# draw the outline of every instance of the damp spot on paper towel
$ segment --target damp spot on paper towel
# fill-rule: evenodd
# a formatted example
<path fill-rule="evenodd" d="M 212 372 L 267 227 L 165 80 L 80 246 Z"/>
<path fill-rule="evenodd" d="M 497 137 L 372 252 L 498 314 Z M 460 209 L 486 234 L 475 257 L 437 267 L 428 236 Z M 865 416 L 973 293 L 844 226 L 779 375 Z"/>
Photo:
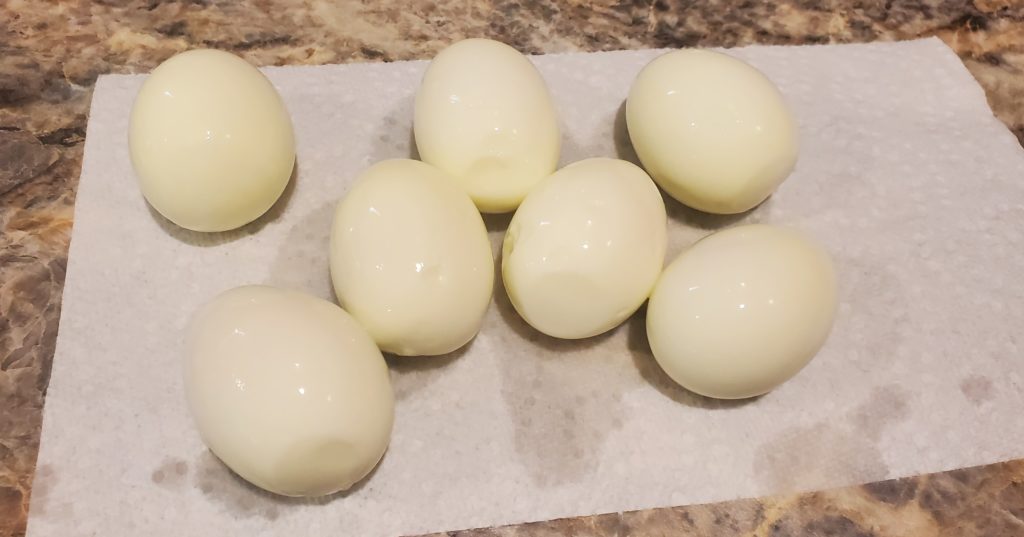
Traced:
<path fill-rule="evenodd" d="M 43 464 L 36 468 L 32 484 L 32 495 L 33 507 L 36 507 L 36 503 L 47 499 L 50 491 L 56 482 L 57 476 L 52 465 L 48 464 Z"/>
<path fill-rule="evenodd" d="M 884 479 L 888 473 L 888 468 L 878 448 L 861 435 L 845 433 L 823 424 L 789 430 L 758 448 L 754 460 L 754 475 L 771 493 L 804 491 L 817 488 L 846 485 L 854 483 Z"/>
<path fill-rule="evenodd" d="M 287 235 L 271 264 L 267 284 L 289 289 L 305 291 L 322 298 L 330 299 L 332 290 L 329 268 L 329 243 L 335 205 L 335 201 L 329 201 L 306 214 L 288 230 Z"/>
<path fill-rule="evenodd" d="M 151 481 L 156 484 L 166 487 L 178 487 L 185 484 L 189 468 L 188 463 L 184 460 L 173 458 L 168 458 L 153 471 L 151 475 Z"/>
<path fill-rule="evenodd" d="M 54 502 L 51 493 L 58 480 L 58 473 L 51 464 L 43 464 L 36 468 L 35 475 L 32 483 L 30 501 L 30 507 L 33 513 L 38 516 L 43 516 L 51 520 L 73 518 L 73 505 L 68 502 Z"/>
<path fill-rule="evenodd" d="M 913 333 L 911 317 L 908 307 L 908 292 L 893 268 L 869 259 L 867 255 L 852 255 L 843 251 L 832 251 L 835 266 L 839 272 L 840 297 L 875 297 L 871 300 L 857 301 L 857 308 L 844 318 L 836 320 L 842 323 L 842 330 L 835 330 L 830 336 L 830 342 L 836 347 L 850 350 L 852 359 L 867 363 L 884 365 L 895 360 L 880 358 L 885 357 L 892 358 L 894 351 L 900 349 L 908 333 Z"/>
<path fill-rule="evenodd" d="M 894 385 L 884 385 L 873 389 L 867 399 L 851 414 L 851 423 L 855 434 L 865 436 L 873 442 L 877 442 L 886 428 L 893 424 L 906 419 L 909 406 L 909 395 L 901 388 Z"/>
<path fill-rule="evenodd" d="M 275 520 L 279 515 L 279 509 L 275 499 L 270 494 L 248 483 L 228 469 L 218 458 L 208 451 L 204 451 L 196 463 L 195 486 L 206 496 L 222 504 L 231 514 L 241 516 L 256 516 L 269 520 Z"/>
<path fill-rule="evenodd" d="M 192 246 L 205 247 L 213 247 L 232 242 L 255 234 L 268 225 L 280 219 L 289 204 L 299 178 L 299 163 L 296 159 L 293 168 L 292 173 L 286 186 L 282 193 L 271 207 L 262 215 L 251 222 L 236 229 L 219 232 L 201 232 L 185 229 L 175 224 L 166 218 L 140 196 L 140 202 L 145 204 L 152 218 L 166 234 L 182 242 Z"/>
<path fill-rule="evenodd" d="M 964 396 L 971 402 L 976 405 L 980 405 L 991 399 L 994 386 L 992 380 L 986 377 L 978 375 L 972 375 L 960 381 L 960 389 Z"/>
<path fill-rule="evenodd" d="M 848 432 L 824 423 L 788 431 L 759 448 L 755 460 L 755 473 L 761 481 L 770 487 L 772 492 L 794 492 L 829 486 L 841 486 L 861 482 L 879 481 L 888 475 L 888 467 L 877 445 L 885 429 L 906 419 L 908 413 L 910 396 L 903 388 L 895 385 L 884 385 L 874 388 L 859 406 L 847 414 L 845 421 Z"/>
<path fill-rule="evenodd" d="M 535 485 L 541 487 L 553 487 L 576 481 L 596 471 L 601 449 L 606 437 L 623 423 L 622 394 L 631 387 L 622 380 L 636 375 L 629 360 L 622 337 L 613 337 L 616 331 L 585 340 L 560 340 L 546 336 L 530 327 L 515 311 L 502 288 L 500 274 L 496 275 L 494 300 L 498 315 L 489 316 L 484 324 L 506 324 L 508 329 L 490 331 L 492 344 L 508 351 L 496 354 L 502 395 L 514 427 L 514 448 L 518 459 Z"/>
<path fill-rule="evenodd" d="M 375 141 L 373 146 L 370 150 L 369 165 L 388 159 L 405 158 L 419 160 L 412 124 L 414 112 L 414 98 L 410 96 L 398 103 L 394 110 L 387 114 L 379 125 L 379 129 L 371 139 Z"/>
<path fill-rule="evenodd" d="M 201 453 L 194 464 L 195 470 L 192 484 L 207 497 L 220 504 L 232 515 L 242 517 L 258 517 L 272 522 L 281 516 L 281 511 L 293 505 L 324 505 L 337 497 L 346 495 L 347 493 L 315 498 L 296 498 L 277 495 L 263 490 L 249 483 L 233 472 L 213 454 L 207 450 Z M 361 487 L 365 480 L 350 489 L 348 493 L 355 491 Z"/>

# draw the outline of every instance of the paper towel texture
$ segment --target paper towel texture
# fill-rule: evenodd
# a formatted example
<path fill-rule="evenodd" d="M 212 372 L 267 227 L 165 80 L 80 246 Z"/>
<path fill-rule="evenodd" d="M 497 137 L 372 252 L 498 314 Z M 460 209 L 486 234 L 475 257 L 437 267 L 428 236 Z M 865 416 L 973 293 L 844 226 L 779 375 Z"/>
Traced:
<path fill-rule="evenodd" d="M 936 39 L 904 43 L 792 48 L 753 47 L 728 51 L 758 67 L 779 85 L 799 120 L 802 144 L 798 169 L 769 201 L 743 217 L 704 217 L 670 200 L 669 260 L 690 243 L 717 228 L 743 222 L 767 222 L 803 228 L 824 243 L 838 266 L 842 302 L 832 336 L 817 358 L 791 382 L 752 402 L 713 402 L 677 389 L 657 367 L 648 351 L 641 315 L 608 335 L 576 343 L 543 337 L 520 321 L 499 287 L 480 335 L 464 350 L 447 357 L 390 359 L 397 412 L 391 447 L 375 473 L 347 494 L 315 501 L 284 499 L 258 492 L 230 474 L 203 446 L 185 409 L 181 373 L 183 327 L 198 306 L 228 287 L 265 282 L 330 297 L 327 239 L 334 206 L 358 172 L 377 160 L 411 155 L 412 101 L 426 62 L 265 69 L 292 113 L 297 136 L 298 166 L 292 187 L 266 217 L 238 232 L 206 236 L 176 229 L 147 208 L 134 181 L 125 139 L 130 106 L 143 76 L 103 76 L 95 90 L 77 202 L 59 338 L 47 400 L 39 467 L 31 505 L 29 535 L 263 535 L 390 535 L 445 530 L 844 485 L 1024 456 L 1021 328 L 1024 324 L 1024 150 L 986 106 L 984 94 L 952 51 Z M 564 128 L 563 164 L 593 156 L 631 156 L 620 107 L 634 76 L 659 50 L 534 57 L 552 91 Z M 496 253 L 509 217 L 487 217 Z"/>

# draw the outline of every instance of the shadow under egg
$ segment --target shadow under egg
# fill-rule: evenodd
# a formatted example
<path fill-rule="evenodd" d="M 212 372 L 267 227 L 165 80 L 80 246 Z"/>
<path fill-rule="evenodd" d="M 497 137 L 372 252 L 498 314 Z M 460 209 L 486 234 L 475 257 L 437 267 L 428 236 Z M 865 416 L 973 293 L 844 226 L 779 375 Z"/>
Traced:
<path fill-rule="evenodd" d="M 280 219 L 288 207 L 298 181 L 299 171 L 299 163 L 296 158 L 289 178 L 283 191 L 268 210 L 254 220 L 237 228 L 225 231 L 215 232 L 204 232 L 191 230 L 181 227 L 164 216 L 143 197 L 143 200 L 152 218 L 165 233 L 177 240 L 192 246 L 209 247 L 226 244 L 257 233 L 267 225 Z"/>
<path fill-rule="evenodd" d="M 701 395 L 686 389 L 678 384 L 663 370 L 654 357 L 648 339 L 646 325 L 646 303 L 628 320 L 627 345 L 629 351 L 641 377 L 659 392 L 677 403 L 692 407 L 712 410 L 738 408 L 751 404 L 760 399 L 763 395 L 742 399 L 717 399 Z"/>

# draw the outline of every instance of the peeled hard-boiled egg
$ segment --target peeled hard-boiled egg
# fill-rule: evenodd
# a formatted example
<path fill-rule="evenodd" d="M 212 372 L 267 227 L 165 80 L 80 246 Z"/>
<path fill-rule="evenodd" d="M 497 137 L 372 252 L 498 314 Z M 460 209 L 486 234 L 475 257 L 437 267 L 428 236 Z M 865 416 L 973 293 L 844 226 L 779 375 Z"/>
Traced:
<path fill-rule="evenodd" d="M 765 225 L 744 225 L 717 232 L 695 243 L 665 269 L 650 298 L 647 310 L 647 333 L 654 357 L 668 375 L 685 388 L 705 396 L 727 399 L 747 398 L 765 393 L 792 377 L 812 359 L 828 338 L 837 307 L 837 283 L 832 263 L 824 250 L 796 231 Z"/>
<path fill-rule="evenodd" d="M 275 88 L 260 71 L 237 56 L 217 50 L 193 50 L 176 55 L 158 66 L 142 85 L 131 112 L 129 131 L 130 156 L 144 197 L 162 215 L 179 226 L 196 231 L 223 231 L 239 227 L 256 219 L 270 208 L 283 192 L 289 180 L 295 160 L 295 144 L 290 117 Z"/>
<path fill-rule="evenodd" d="M 629 135 L 637 155 L 652 178 L 676 200 L 701 211 L 724 214 L 738 213 L 751 209 L 770 196 L 794 169 L 798 151 L 797 126 L 778 89 L 764 74 L 740 60 L 718 52 L 690 49 L 670 52 L 657 58 L 644 67 L 632 85 L 627 99 L 626 114 Z"/>
<path fill-rule="evenodd" d="M 502 272 L 504 285 L 511 302 L 520 315 L 534 328 L 551 336 L 570 339 L 590 337 L 614 328 L 640 307 L 650 292 L 663 266 L 666 244 L 666 212 L 659 190 L 644 171 L 629 162 L 606 158 L 592 158 L 566 166 L 537 185 L 522 203 L 511 221 L 503 243 Z"/>
<path fill-rule="evenodd" d="M 457 180 L 482 212 L 499 213 L 513 211 L 533 186 L 556 169 L 560 150 L 560 134 L 552 101 L 543 79 L 530 61 L 509 45 L 486 39 L 466 39 L 449 46 L 435 57 L 426 71 L 415 100 L 414 135 L 419 154 L 422 160 L 445 171 Z"/>
<path fill-rule="evenodd" d="M 430 165 L 414 160 L 396 159 L 379 162 L 363 172 L 337 207 L 331 235 L 330 266 L 334 288 L 341 305 L 359 320 L 383 350 L 400 355 L 436 355 L 451 352 L 466 344 L 478 331 L 492 294 L 494 271 L 490 244 L 482 218 L 470 199 L 451 178 Z"/>
<path fill-rule="evenodd" d="M 265 286 L 244 286 L 224 292 L 203 307 L 193 318 L 189 331 L 185 384 L 188 404 L 205 444 L 235 473 L 265 490 L 288 496 L 319 496 L 345 490 L 367 475 L 382 457 L 390 438 L 394 406 L 387 365 L 373 341 L 351 316 L 330 302 L 301 293 Z"/>

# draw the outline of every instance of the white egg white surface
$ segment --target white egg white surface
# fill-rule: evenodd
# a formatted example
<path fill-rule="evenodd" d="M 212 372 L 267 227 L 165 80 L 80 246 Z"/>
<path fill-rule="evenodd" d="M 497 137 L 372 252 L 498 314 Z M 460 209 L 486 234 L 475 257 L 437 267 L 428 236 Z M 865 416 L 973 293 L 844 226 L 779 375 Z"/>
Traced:
<path fill-rule="evenodd" d="M 501 213 L 514 210 L 534 185 L 556 169 L 560 151 L 560 133 L 553 103 L 543 79 L 530 60 L 508 45 L 488 39 L 467 39 L 455 43 L 443 50 L 433 59 L 424 76 L 415 101 L 414 125 L 415 141 L 421 158 L 451 175 L 459 182 L 482 212 Z"/>
<path fill-rule="evenodd" d="M 290 178 L 295 159 L 295 141 L 289 114 L 275 88 L 259 70 L 235 55 L 218 50 L 192 50 L 172 57 L 156 68 L 145 81 L 132 107 L 128 138 L 132 163 L 144 197 L 159 213 L 179 226 L 196 231 L 223 231 L 239 227 L 256 219 L 268 210 L 282 194 Z"/>
<path fill-rule="evenodd" d="M 529 194 L 512 219 L 503 243 L 502 270 L 504 286 L 515 309 L 533 327 L 551 336 L 572 339 L 590 337 L 614 328 L 640 307 L 650 292 L 663 265 L 666 245 L 666 212 L 660 192 L 644 171 L 629 162 L 606 158 L 592 158 L 569 165 L 544 180 Z"/>
<path fill-rule="evenodd" d="M 827 252 L 801 233 L 790 229 L 757 224 L 734 227 L 707 236 L 679 255 L 665 270 L 651 295 L 647 310 L 647 334 L 655 359 L 669 376 L 685 388 L 710 397 L 730 399 L 753 397 L 769 391 L 793 376 L 812 359 L 825 342 L 831 329 L 837 306 L 837 287 L 835 271 Z"/>
<path fill-rule="evenodd" d="M 470 199 L 451 178 L 430 165 L 415 160 L 395 159 L 375 164 L 362 173 L 337 207 L 331 234 L 330 267 L 335 292 L 342 306 L 359 320 L 383 350 L 400 355 L 436 355 L 451 352 L 466 344 L 478 331 L 492 294 L 494 273 L 492 253 L 483 220 Z"/>
<path fill-rule="evenodd" d="M 291 496 L 319 496 L 347 489 L 368 474 L 380 459 L 389 443 L 395 404 L 386 363 L 372 340 L 351 316 L 330 302 L 302 293 L 265 286 L 236 287 L 217 296 L 196 313 L 189 328 L 185 380 L 188 405 L 204 442 L 227 466 L 249 482 L 274 493 Z"/>
<path fill-rule="evenodd" d="M 654 180 L 678 201 L 701 211 L 727 214 L 744 212 L 761 203 L 787 178 L 796 164 L 798 149 L 797 125 L 780 92 L 768 78 L 749 64 L 726 54 L 706 50 L 688 49 L 670 52 L 655 59 L 642 69 L 630 89 L 626 106 L 627 125 L 632 144 L 644 167 Z"/>

